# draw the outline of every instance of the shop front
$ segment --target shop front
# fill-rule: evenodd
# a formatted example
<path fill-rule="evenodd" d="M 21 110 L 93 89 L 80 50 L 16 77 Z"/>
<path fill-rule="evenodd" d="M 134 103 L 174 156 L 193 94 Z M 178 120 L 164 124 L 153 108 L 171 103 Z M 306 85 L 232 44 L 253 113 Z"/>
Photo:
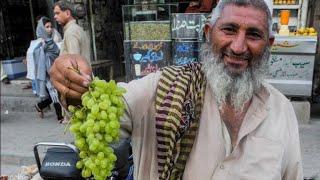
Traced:
<path fill-rule="evenodd" d="M 125 5 L 122 7 L 125 38 L 124 41 L 124 51 L 126 66 L 126 73 L 127 81 L 145 76 L 149 73 L 155 71 L 164 66 L 171 65 L 181 65 L 197 61 L 199 61 L 199 53 L 201 46 L 204 41 L 203 30 L 204 24 L 209 12 L 186 13 L 188 8 L 185 8 L 185 12 L 180 12 L 181 8 L 181 3 L 171 3 L 161 4 L 143 4 Z M 317 43 L 317 33 L 314 27 L 306 27 L 306 18 L 307 14 L 308 0 L 299 0 L 293 1 L 273 1 L 273 30 L 275 38 L 275 42 L 271 49 L 271 56 L 268 62 L 269 66 L 269 72 L 266 80 L 272 84 L 284 94 L 289 97 L 297 97 L 310 100 L 314 94 L 314 86 L 316 85 L 313 81 L 315 65 L 315 58 Z M 164 17 L 159 14 L 163 10 L 162 15 L 166 14 Z M 188 6 L 190 8 L 190 2 Z"/>
<path fill-rule="evenodd" d="M 124 5 L 122 8 L 123 15 L 124 43 L 124 51 L 126 67 L 126 80 L 128 81 L 134 79 L 140 78 L 165 66 L 172 65 L 182 65 L 199 61 L 199 52 L 201 45 L 204 41 L 203 30 L 208 12 L 201 12 L 194 9 L 194 13 L 184 13 L 189 10 L 184 6 L 186 2 L 171 2 L 169 3 L 156 4 L 152 3 L 139 3 L 131 5 Z M 201 6 L 198 7 L 200 10 Z"/>
<path fill-rule="evenodd" d="M 272 54 L 269 60 L 269 70 L 268 77 L 267 81 L 282 92 L 284 94 L 291 97 L 304 97 L 309 98 L 312 96 L 313 78 L 317 40 L 316 36 L 282 36 L 276 35 L 274 44 L 271 49 Z"/>

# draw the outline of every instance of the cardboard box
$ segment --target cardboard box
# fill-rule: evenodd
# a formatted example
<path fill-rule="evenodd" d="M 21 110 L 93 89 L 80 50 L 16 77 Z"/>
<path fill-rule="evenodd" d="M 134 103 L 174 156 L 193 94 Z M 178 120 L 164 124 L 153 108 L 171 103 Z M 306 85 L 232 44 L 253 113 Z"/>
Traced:
<path fill-rule="evenodd" d="M 9 79 L 11 80 L 26 76 L 27 72 L 27 68 L 26 64 L 23 63 L 23 58 L 19 57 L 11 60 L 5 60 L 1 61 L 3 67 Z"/>

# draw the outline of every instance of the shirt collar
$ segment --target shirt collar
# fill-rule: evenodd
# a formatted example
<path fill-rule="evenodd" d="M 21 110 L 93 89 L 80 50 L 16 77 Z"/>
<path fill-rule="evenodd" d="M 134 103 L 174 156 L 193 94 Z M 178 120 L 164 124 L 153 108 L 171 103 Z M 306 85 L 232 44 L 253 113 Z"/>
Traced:
<path fill-rule="evenodd" d="M 255 130 L 266 118 L 269 110 L 270 110 L 268 100 L 269 102 L 270 93 L 266 84 L 262 84 L 261 88 L 259 92 L 254 94 L 252 100 L 251 104 L 243 121 L 238 135 L 238 141 L 240 140 L 245 136 Z"/>
<path fill-rule="evenodd" d="M 266 84 L 264 83 L 263 82 L 260 90 L 260 91 L 254 95 L 254 98 L 257 98 L 258 101 L 264 105 L 265 105 L 266 108 L 268 108 L 268 102 L 270 95 L 270 93 Z"/>

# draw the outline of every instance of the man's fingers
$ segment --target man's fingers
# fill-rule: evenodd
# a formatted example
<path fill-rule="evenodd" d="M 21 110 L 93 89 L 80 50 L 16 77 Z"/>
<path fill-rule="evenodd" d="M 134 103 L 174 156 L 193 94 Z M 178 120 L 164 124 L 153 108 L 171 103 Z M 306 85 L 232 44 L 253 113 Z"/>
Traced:
<path fill-rule="evenodd" d="M 68 87 L 72 90 L 76 91 L 82 94 L 86 92 L 87 91 L 89 90 L 76 84 L 72 82 L 71 81 Z"/>
<path fill-rule="evenodd" d="M 58 80 L 51 78 L 51 81 L 56 90 L 60 92 L 60 93 L 64 90 L 66 86 L 59 82 Z"/>
<path fill-rule="evenodd" d="M 61 93 L 66 89 L 64 88 L 69 88 L 69 89 L 78 93 L 81 94 L 85 93 L 87 90 L 87 89 L 83 87 L 78 85 L 67 79 L 63 79 L 64 77 L 60 75 L 58 75 L 54 77 L 59 79 L 52 79 L 53 84 L 56 89 Z M 78 97 L 78 95 L 75 95 L 76 96 Z M 74 93 L 72 94 L 74 95 Z"/>
<path fill-rule="evenodd" d="M 89 80 L 85 77 L 80 74 L 69 68 L 65 70 L 65 78 L 67 78 L 72 82 L 80 86 L 87 87 L 89 83 Z"/>
<path fill-rule="evenodd" d="M 86 60 L 81 56 L 77 54 L 75 54 L 71 55 L 72 59 L 71 57 L 70 62 L 71 63 L 73 68 L 77 69 L 81 75 L 84 75 L 88 80 L 92 80 L 91 79 L 90 75 L 92 74 L 92 69 Z"/>
<path fill-rule="evenodd" d="M 92 73 L 92 69 L 88 63 L 84 58 L 79 55 L 75 55 L 75 60 L 76 58 L 77 65 L 79 69 L 82 74 L 85 74 L 90 76 Z"/>
<path fill-rule="evenodd" d="M 71 89 L 57 81 L 53 81 L 53 83 L 55 87 L 62 95 L 66 97 L 70 97 L 76 99 L 81 99 L 82 93 L 80 93 Z"/>
<path fill-rule="evenodd" d="M 67 89 L 66 92 L 65 96 L 68 97 L 76 99 L 81 99 L 82 94 L 78 92 L 71 89 Z"/>
<path fill-rule="evenodd" d="M 68 97 L 76 98 L 80 98 L 82 93 L 86 92 L 91 79 L 90 75 L 92 74 L 92 70 L 85 59 L 79 55 L 73 54 L 65 54 L 67 55 L 62 55 L 57 58 L 51 68 L 50 72 L 50 76 L 54 86 L 60 93 Z"/>
<path fill-rule="evenodd" d="M 55 65 L 57 69 L 62 72 L 65 67 L 73 66 L 72 65 L 70 61 L 72 57 L 71 55 L 65 54 L 66 55 L 61 55 L 55 59 L 55 61 L 53 65 L 53 68 Z"/>
<path fill-rule="evenodd" d="M 79 90 L 81 93 L 89 83 L 88 79 L 89 78 L 79 74 L 74 70 L 70 67 L 66 67 L 62 73 L 60 73 L 61 71 L 57 73 L 57 69 L 58 68 L 54 67 L 51 70 L 50 75 L 53 81 L 57 81 L 65 86 L 70 86 L 71 82 L 72 84 L 71 88 L 74 90 L 80 89 Z"/>

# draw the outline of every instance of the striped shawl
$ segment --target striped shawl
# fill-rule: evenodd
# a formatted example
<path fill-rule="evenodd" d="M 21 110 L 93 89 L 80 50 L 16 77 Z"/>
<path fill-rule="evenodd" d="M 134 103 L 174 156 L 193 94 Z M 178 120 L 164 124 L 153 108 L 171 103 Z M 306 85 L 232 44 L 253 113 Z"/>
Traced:
<path fill-rule="evenodd" d="M 156 96 L 156 118 L 157 153 L 159 180 L 173 179 L 182 179 L 183 174 L 187 160 L 191 151 L 198 130 L 206 83 L 205 77 L 201 70 L 201 63 L 195 63 L 184 66 L 172 66 L 164 68 L 158 84 Z"/>

